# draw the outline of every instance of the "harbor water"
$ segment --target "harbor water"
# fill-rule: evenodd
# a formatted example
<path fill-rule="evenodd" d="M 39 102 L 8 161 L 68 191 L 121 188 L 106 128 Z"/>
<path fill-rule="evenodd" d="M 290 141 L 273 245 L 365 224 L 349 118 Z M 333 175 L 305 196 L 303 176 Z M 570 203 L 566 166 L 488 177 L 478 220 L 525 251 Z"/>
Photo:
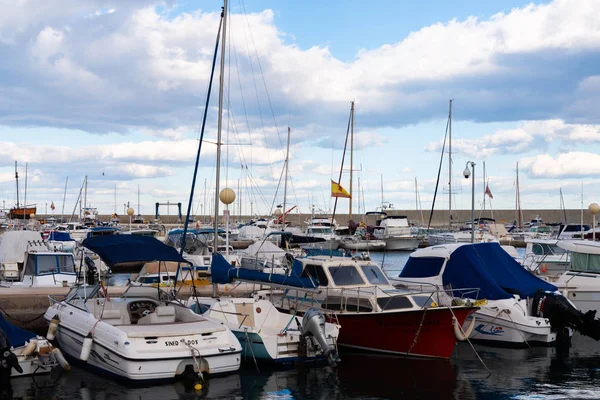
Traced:
<path fill-rule="evenodd" d="M 476 345 L 472 348 L 468 343 L 458 343 L 451 360 L 424 360 L 341 350 L 341 363 L 335 368 L 322 365 L 279 368 L 261 365 L 257 367 L 248 359 L 238 373 L 207 377 L 206 384 L 198 391 L 194 389 L 195 381 L 182 380 L 169 384 L 135 387 L 98 374 L 77 363 L 70 372 L 55 370 L 51 375 L 26 378 L 13 379 L 13 398 L 68 399 L 191 399 L 195 398 L 214 399 L 272 399 L 280 400 L 303 399 L 547 399 L 600 399 L 600 343 L 575 333 L 569 353 L 562 353 L 551 347 L 536 347 L 521 349 L 510 349 Z M 373 254 L 374 259 L 382 263 L 389 276 L 397 275 L 409 253 Z"/>

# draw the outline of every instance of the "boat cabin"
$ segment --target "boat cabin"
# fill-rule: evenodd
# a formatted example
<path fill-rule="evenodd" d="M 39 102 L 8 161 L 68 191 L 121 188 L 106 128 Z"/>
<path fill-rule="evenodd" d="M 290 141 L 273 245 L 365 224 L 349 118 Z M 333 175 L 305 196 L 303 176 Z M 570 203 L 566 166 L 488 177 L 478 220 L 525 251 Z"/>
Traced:
<path fill-rule="evenodd" d="M 310 293 L 298 292 L 293 295 L 294 289 L 289 289 L 286 296 L 282 299 L 283 307 L 289 310 L 310 307 L 319 307 L 324 311 L 331 311 L 336 313 L 357 312 L 384 312 L 403 309 L 419 309 L 425 306 L 431 306 L 434 302 L 433 293 L 398 289 L 392 286 L 384 273 L 378 265 L 372 261 L 353 258 L 321 256 L 312 256 L 296 260 L 302 264 L 301 278 L 310 278 L 319 289 L 319 293 Z"/>

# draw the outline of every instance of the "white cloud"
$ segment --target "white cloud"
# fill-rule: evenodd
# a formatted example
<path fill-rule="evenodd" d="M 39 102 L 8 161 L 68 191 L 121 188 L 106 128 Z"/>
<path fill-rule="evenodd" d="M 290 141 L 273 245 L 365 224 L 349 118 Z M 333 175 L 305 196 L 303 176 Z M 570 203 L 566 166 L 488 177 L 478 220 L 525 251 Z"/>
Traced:
<path fill-rule="evenodd" d="M 569 124 L 561 120 L 544 120 L 540 121 L 522 121 L 516 129 L 503 129 L 476 139 L 455 139 L 452 143 L 453 149 L 469 156 L 479 156 L 483 158 L 499 154 L 519 154 L 531 151 L 545 150 L 551 141 L 560 140 L 570 144 L 587 144 L 600 142 L 600 125 L 582 124 Z M 427 151 L 439 151 L 442 145 L 442 141 L 430 143 L 426 148 Z"/>
<path fill-rule="evenodd" d="M 528 170 L 531 177 L 538 178 L 571 178 L 597 176 L 600 174 L 600 155 L 594 153 L 584 152 L 567 152 L 569 153 L 559 154 L 556 158 L 547 154 L 543 154 L 533 157 L 523 159 L 521 164 L 524 169 Z"/>

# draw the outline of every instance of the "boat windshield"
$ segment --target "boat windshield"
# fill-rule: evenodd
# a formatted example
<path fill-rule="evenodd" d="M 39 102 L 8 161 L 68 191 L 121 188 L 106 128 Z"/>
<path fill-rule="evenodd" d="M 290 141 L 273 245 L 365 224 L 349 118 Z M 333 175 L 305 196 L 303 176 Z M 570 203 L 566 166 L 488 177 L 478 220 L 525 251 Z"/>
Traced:
<path fill-rule="evenodd" d="M 358 271 L 354 266 L 350 265 L 351 266 L 333 266 L 328 268 L 330 274 L 336 286 L 343 286 L 360 285 L 365 283 Z"/>
<path fill-rule="evenodd" d="M 74 259 L 72 255 L 56 255 L 60 272 L 63 273 L 75 273 L 75 266 Z"/>
<path fill-rule="evenodd" d="M 378 266 L 370 265 L 362 265 L 361 267 L 362 271 L 371 284 L 377 285 L 378 284 L 390 284 L 381 270 Z"/>
<path fill-rule="evenodd" d="M 532 247 L 532 251 L 534 255 L 561 255 L 566 253 L 567 251 L 557 246 L 552 244 L 542 243 L 534 243 Z"/>
<path fill-rule="evenodd" d="M 330 228 L 312 228 L 308 229 L 308 231 L 309 234 L 330 234 L 332 233 L 332 229 Z"/>

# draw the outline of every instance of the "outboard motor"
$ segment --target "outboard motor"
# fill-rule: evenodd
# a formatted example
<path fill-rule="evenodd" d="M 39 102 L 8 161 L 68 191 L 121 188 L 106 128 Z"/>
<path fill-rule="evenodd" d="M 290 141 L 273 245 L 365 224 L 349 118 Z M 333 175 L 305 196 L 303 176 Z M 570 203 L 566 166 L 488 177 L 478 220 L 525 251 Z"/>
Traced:
<path fill-rule="evenodd" d="M 303 336 L 312 336 L 317 342 L 319 347 L 328 361 L 330 365 L 335 366 L 340 360 L 338 355 L 336 349 L 329 345 L 326 338 L 325 325 L 326 320 L 324 315 L 319 309 L 311 308 L 304 313 L 302 322 Z"/>
<path fill-rule="evenodd" d="M 10 387 L 10 377 L 12 368 L 13 368 L 20 373 L 24 373 L 22 369 L 18 362 L 17 356 L 11 351 L 11 345 L 7 335 L 1 328 L 0 331 L 0 387 Z"/>
<path fill-rule="evenodd" d="M 87 268 L 86 269 L 86 276 L 87 282 L 92 285 L 95 281 L 95 279 L 97 272 L 96 266 L 93 260 L 89 256 L 85 256 L 84 260 Z"/>
<path fill-rule="evenodd" d="M 571 328 L 578 331 L 582 334 L 590 337 L 596 340 L 600 340 L 600 320 L 595 319 L 596 311 L 589 310 L 586 314 L 577 309 L 561 294 L 539 290 L 533 299 L 532 308 L 533 313 L 538 317 L 547 318 L 553 328 L 557 330 L 559 342 L 564 339 L 567 328 Z"/>

